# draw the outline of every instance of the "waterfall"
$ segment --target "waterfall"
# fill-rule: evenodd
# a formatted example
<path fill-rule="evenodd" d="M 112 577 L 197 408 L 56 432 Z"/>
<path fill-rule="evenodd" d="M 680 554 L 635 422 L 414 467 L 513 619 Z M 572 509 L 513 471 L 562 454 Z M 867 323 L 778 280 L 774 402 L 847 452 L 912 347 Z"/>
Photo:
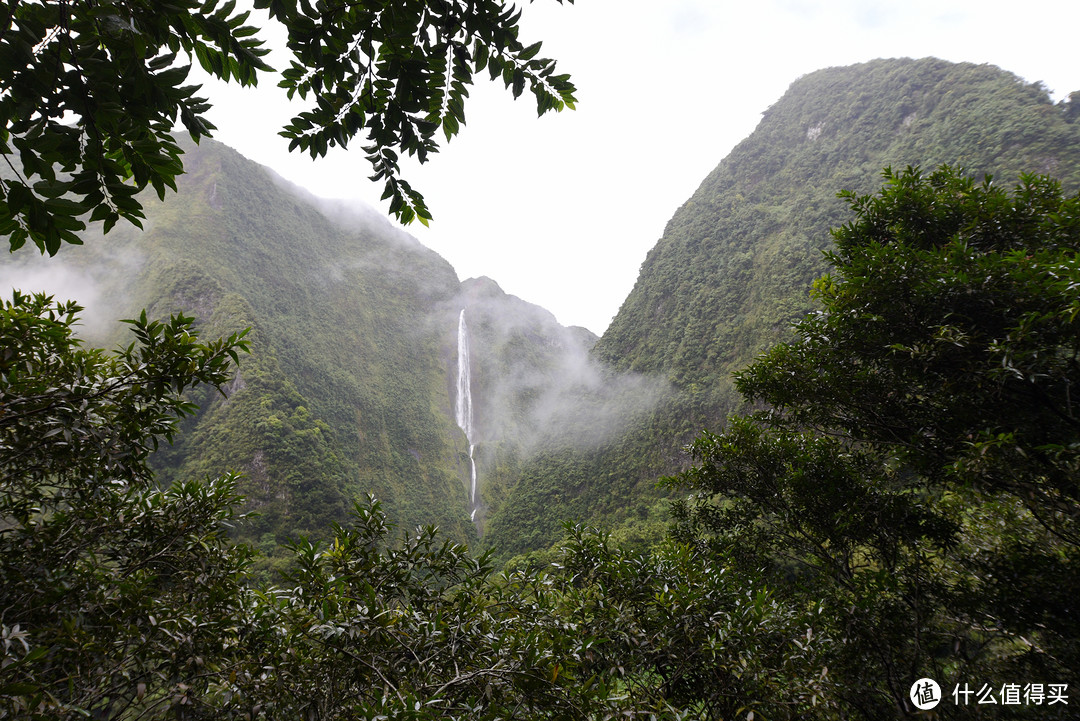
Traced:
<path fill-rule="evenodd" d="M 459 316 L 458 331 L 458 371 L 457 375 L 456 422 L 465 434 L 469 448 L 469 455 L 471 475 L 470 498 L 470 517 L 473 521 L 478 508 L 477 495 L 477 470 L 474 456 L 475 446 L 474 442 L 473 413 L 471 391 L 471 366 L 467 324 L 465 318 L 465 310 L 462 309 Z"/>

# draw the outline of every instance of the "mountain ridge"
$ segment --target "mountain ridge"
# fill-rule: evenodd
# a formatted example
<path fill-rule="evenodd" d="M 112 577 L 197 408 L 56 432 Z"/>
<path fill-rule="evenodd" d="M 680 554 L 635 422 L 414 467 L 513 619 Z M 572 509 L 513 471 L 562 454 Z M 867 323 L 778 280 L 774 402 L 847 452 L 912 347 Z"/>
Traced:
<path fill-rule="evenodd" d="M 532 483 L 529 493 L 518 494 L 503 510 L 513 523 L 493 522 L 488 541 L 514 555 L 532 550 L 514 535 L 526 524 L 533 548 L 557 541 L 562 533 L 558 508 L 568 508 L 573 519 L 593 523 L 627 523 L 650 516 L 664 495 L 653 487 L 657 478 L 680 470 L 689 460 L 680 450 L 704 429 L 718 429 L 742 404 L 730 377 L 772 344 L 787 338 L 791 324 L 815 308 L 807 292 L 813 280 L 828 270 L 823 254 L 832 244 L 829 229 L 846 223 L 850 216 L 839 190 L 868 194 L 880 187 L 883 167 L 962 165 L 975 174 L 993 173 L 998 182 L 1012 183 L 1024 172 L 1054 172 L 1072 193 L 1080 187 L 1080 129 L 1071 100 L 1054 105 L 1046 89 L 993 66 L 904 57 L 820 70 L 797 79 L 783 96 L 764 112 L 756 129 L 727 155 L 678 209 L 643 262 L 635 286 L 592 351 L 598 360 L 614 371 L 661 375 L 672 385 L 672 394 L 627 434 L 589 452 L 546 455 L 520 470 Z M 563 496 L 573 488 L 573 501 L 563 507 L 550 501 Z M 565 485 L 551 480 L 551 474 L 563 474 Z"/>
<path fill-rule="evenodd" d="M 345 519 L 352 501 L 373 492 L 403 527 L 435 523 L 451 538 L 498 550 L 500 559 L 545 548 L 561 538 L 563 520 L 654 529 L 664 498 L 654 482 L 686 464 L 681 446 L 740 407 L 729 375 L 786 334 L 791 322 L 813 309 L 806 288 L 826 268 L 821 253 L 831 242 L 828 231 L 848 218 L 837 190 L 873 191 L 884 165 L 959 162 L 1007 181 L 1024 170 L 1054 170 L 1069 189 L 1080 187 L 1080 130 L 1072 104 L 1052 104 L 1045 90 L 997 68 L 929 59 L 882 60 L 813 72 L 797 80 L 676 212 L 644 262 L 637 283 L 603 336 L 559 324 L 550 312 L 506 293 L 489 277 L 460 280 L 450 264 L 380 216 L 317 198 L 213 140 L 190 146 L 178 193 L 147 207 L 146 231 L 118 226 L 106 237 L 93 230 L 82 247 L 64 248 L 59 257 L 35 263 L 23 252 L 0 263 L 2 277 L 39 281 L 41 267 L 93 302 L 86 331 L 113 344 L 123 338 L 111 321 L 148 309 L 149 314 L 194 313 L 206 338 L 251 327 L 252 356 L 244 358 L 225 398 L 202 390 L 194 396 L 202 411 L 185 421 L 175 446 L 162 449 L 154 463 L 163 482 L 239 469 L 247 474 L 241 488 L 258 514 L 239 534 L 269 552 L 294 534 L 324 536 L 331 521 Z M 474 351 L 475 458 L 480 476 L 480 504 L 470 508 L 470 444 L 455 421 L 458 318 L 464 308 Z"/>
<path fill-rule="evenodd" d="M 186 144 L 186 174 L 179 178 L 178 193 L 148 204 L 145 230 L 117 226 L 106 236 L 92 229 L 83 246 L 65 247 L 58 258 L 41 259 L 24 253 L 8 257 L 0 268 L 4 278 L 39 286 L 50 276 L 66 279 L 73 296 L 89 303 L 94 322 L 84 330 L 93 342 L 107 346 L 125 341 L 121 319 L 145 309 L 152 318 L 179 312 L 194 315 L 205 338 L 248 328 L 252 348 L 223 397 L 204 390 L 193 395 L 201 410 L 185 421 L 174 445 L 161 449 L 153 461 L 162 483 L 236 470 L 245 474 L 240 486 L 256 516 L 239 533 L 269 552 L 293 535 L 325 536 L 331 521 L 345 521 L 352 502 L 372 492 L 403 528 L 433 523 L 454 539 L 476 543 L 483 518 L 470 522 L 468 443 L 454 421 L 457 318 L 463 307 L 474 320 L 479 341 L 476 388 L 479 398 L 480 453 L 524 453 L 530 444 L 509 438 L 542 421 L 539 415 L 560 368 L 582 367 L 597 337 L 584 330 L 563 328 L 550 312 L 507 294 L 490 278 L 459 280 L 453 268 L 437 254 L 369 210 L 318 199 L 221 144 L 205 140 L 200 145 Z M 483 489 L 493 497 L 484 508 L 498 506 L 497 482 Z"/>

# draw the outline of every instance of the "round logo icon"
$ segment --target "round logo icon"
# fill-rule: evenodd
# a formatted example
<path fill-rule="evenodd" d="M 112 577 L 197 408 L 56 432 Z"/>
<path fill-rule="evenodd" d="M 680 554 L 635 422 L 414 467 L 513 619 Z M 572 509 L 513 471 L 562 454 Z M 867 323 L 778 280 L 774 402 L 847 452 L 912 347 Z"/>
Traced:
<path fill-rule="evenodd" d="M 921 678 L 912 685 L 909 695 L 912 702 L 917 709 L 922 710 L 927 710 L 935 708 L 941 702 L 941 690 L 939 684 L 931 678 Z"/>

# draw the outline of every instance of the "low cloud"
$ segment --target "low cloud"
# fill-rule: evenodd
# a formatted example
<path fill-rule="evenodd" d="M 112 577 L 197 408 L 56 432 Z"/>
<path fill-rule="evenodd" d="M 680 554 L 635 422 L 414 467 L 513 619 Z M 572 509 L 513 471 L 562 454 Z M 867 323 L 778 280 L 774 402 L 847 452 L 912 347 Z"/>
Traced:
<path fill-rule="evenodd" d="M 87 339 L 97 339 L 107 336 L 115 327 L 117 319 L 109 311 L 100 284 L 91 271 L 69 266 L 60 258 L 36 259 L 30 262 L 0 265 L 0 286 L 6 299 L 11 299 L 13 291 L 18 290 L 25 294 L 45 293 L 53 296 L 58 301 L 75 301 L 86 309 L 80 315 L 80 320 L 75 332 Z"/>
<path fill-rule="evenodd" d="M 489 278 L 465 281 L 458 308 L 465 308 L 472 356 L 474 405 L 479 442 L 509 442 L 527 454 L 540 447 L 595 447 L 616 436 L 641 415 L 652 410 L 669 389 L 665 380 L 639 374 L 616 373 L 600 364 L 589 351 L 598 338 L 585 328 L 561 326 L 550 312 L 506 294 Z"/>

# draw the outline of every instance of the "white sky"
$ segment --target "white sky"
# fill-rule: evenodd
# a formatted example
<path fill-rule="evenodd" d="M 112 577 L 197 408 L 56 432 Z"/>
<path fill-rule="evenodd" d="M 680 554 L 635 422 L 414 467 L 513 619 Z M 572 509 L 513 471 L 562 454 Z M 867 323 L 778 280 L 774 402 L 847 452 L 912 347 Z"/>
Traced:
<path fill-rule="evenodd" d="M 486 274 L 508 292 L 551 310 L 564 325 L 581 325 L 602 334 L 633 285 L 646 254 L 662 235 L 665 223 L 730 149 L 754 129 L 762 113 L 800 76 L 824 67 L 853 64 L 879 57 L 926 57 L 995 64 L 1032 82 L 1043 80 L 1057 100 L 1080 87 L 1080 55 L 1075 37 L 1080 25 L 1080 1 L 1032 0 L 1022 4 L 982 0 L 578 0 L 574 6 L 539 0 L 525 7 L 522 40 L 544 40 L 543 56 L 558 58 L 560 71 L 571 73 L 578 88 L 578 110 L 538 118 L 528 91 L 515 103 L 509 92 L 479 76 L 466 106 L 467 127 L 425 165 L 408 168 L 406 178 L 423 193 L 435 218 L 429 230 L 415 223 L 407 230 L 452 263 L 462 279 Z M 382 186 L 366 180 L 371 172 L 360 150 L 334 153 L 317 161 L 288 150 L 276 131 L 303 106 L 289 105 L 270 75 L 255 89 L 205 87 L 215 107 L 209 118 L 219 127 L 215 137 L 319 196 L 355 199 L 379 207 Z"/>

